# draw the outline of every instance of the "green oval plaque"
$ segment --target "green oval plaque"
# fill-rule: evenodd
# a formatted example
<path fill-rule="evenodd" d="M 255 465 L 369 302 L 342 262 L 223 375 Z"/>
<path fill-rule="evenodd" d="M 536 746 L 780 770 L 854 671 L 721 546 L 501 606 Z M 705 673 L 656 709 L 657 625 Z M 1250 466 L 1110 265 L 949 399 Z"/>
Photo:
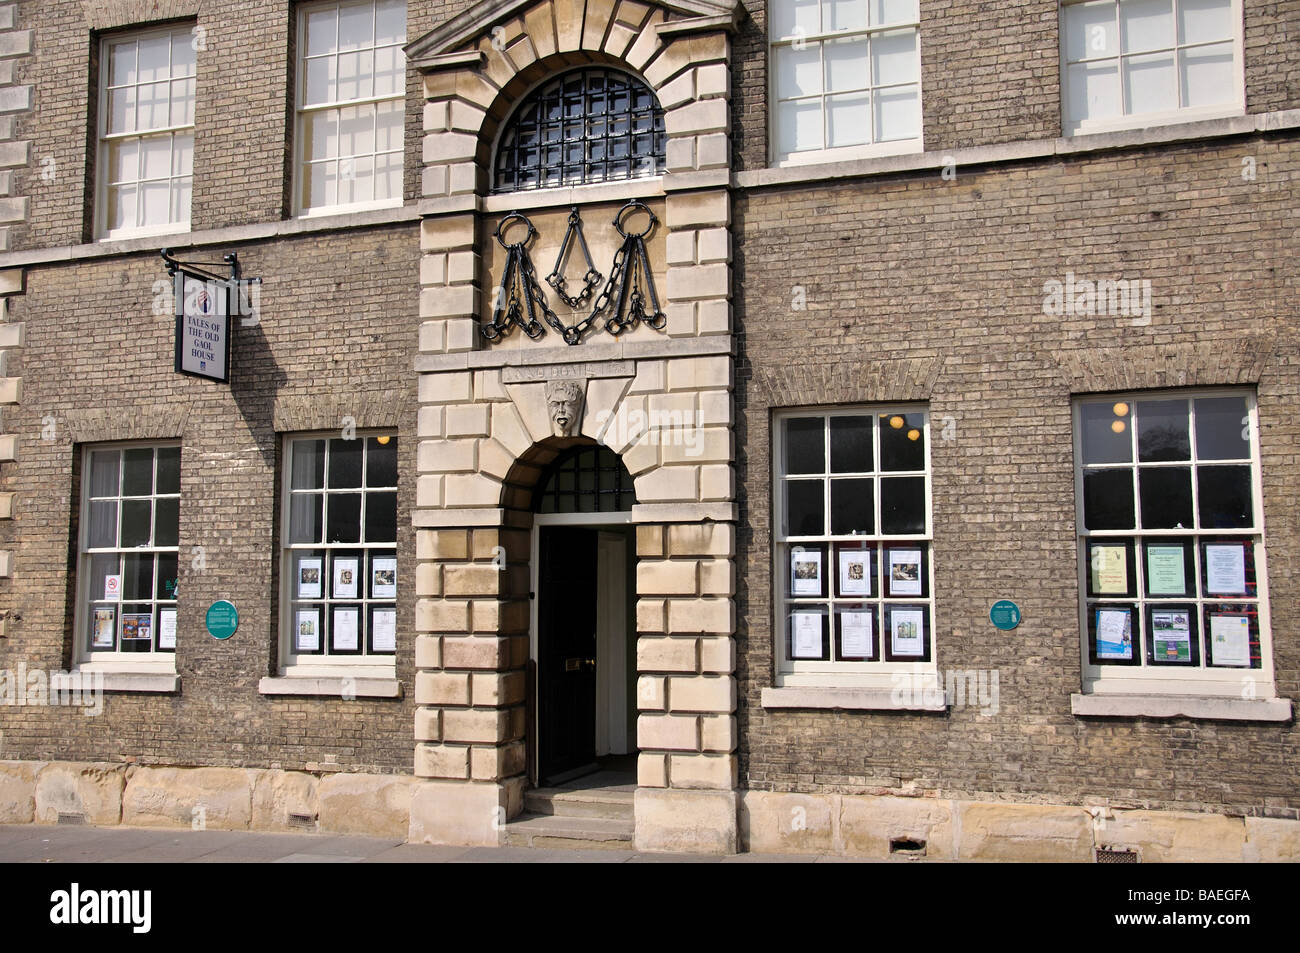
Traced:
<path fill-rule="evenodd" d="M 990 611 L 990 620 L 999 630 L 1011 630 L 1016 628 L 1021 620 L 1021 612 L 1017 604 L 1008 600 L 1000 600 L 993 605 Z"/>
<path fill-rule="evenodd" d="M 239 619 L 237 609 L 231 602 L 222 600 L 212 603 L 206 614 L 206 625 L 209 632 L 215 639 L 224 640 L 230 638 L 235 632 L 238 626 Z"/>

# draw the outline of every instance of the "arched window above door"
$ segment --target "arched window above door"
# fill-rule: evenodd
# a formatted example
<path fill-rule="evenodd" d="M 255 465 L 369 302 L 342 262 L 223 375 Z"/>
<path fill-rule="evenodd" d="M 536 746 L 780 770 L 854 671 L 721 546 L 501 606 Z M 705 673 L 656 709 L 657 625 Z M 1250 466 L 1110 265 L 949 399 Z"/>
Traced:
<path fill-rule="evenodd" d="M 653 91 L 640 81 L 618 70 L 583 66 L 542 82 L 518 107 L 508 121 L 500 139 L 495 160 L 493 191 L 503 192 L 585 184 L 659 175 L 665 170 L 664 114 Z"/>
<path fill-rule="evenodd" d="M 539 482 L 534 501 L 534 511 L 541 513 L 601 513 L 630 511 L 636 500 L 633 479 L 617 454 L 606 447 L 589 445 L 574 448 L 563 453 L 551 463 Z"/>

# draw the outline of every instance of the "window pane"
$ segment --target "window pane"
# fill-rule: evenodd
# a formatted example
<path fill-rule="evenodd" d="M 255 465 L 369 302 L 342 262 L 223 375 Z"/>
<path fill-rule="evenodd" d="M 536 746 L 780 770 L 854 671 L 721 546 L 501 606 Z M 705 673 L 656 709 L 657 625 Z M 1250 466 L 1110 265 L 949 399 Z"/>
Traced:
<path fill-rule="evenodd" d="M 776 51 L 776 90 L 778 99 L 787 99 L 798 96 L 811 95 L 822 92 L 822 72 L 820 44 L 808 43 L 803 50 L 792 47 L 779 47 Z"/>
<path fill-rule="evenodd" d="M 154 546 L 178 546 L 179 499 L 175 498 L 157 500 L 155 504 L 155 527 Z"/>
<path fill-rule="evenodd" d="M 374 60 L 374 95 L 378 96 L 403 93 L 404 89 L 404 57 L 399 47 L 387 47 L 375 51 Z"/>
<path fill-rule="evenodd" d="M 401 149 L 403 144 L 403 135 L 404 111 L 400 102 L 378 104 L 375 108 L 375 148 L 380 151 Z"/>
<path fill-rule="evenodd" d="M 141 189 L 142 210 L 143 215 L 140 225 L 154 225 L 165 224 L 169 221 L 170 213 L 170 187 L 167 181 L 142 184 Z"/>
<path fill-rule="evenodd" d="M 397 483 L 397 437 L 388 437 L 386 443 L 381 443 L 379 438 L 369 437 L 366 441 L 366 486 L 371 487 L 394 487 Z"/>
<path fill-rule="evenodd" d="M 332 6 L 327 7 L 309 10 L 306 16 L 306 45 L 305 55 L 312 56 L 329 52 L 335 47 L 337 10 Z"/>
<path fill-rule="evenodd" d="M 866 89 L 870 84 L 870 77 L 868 69 L 868 44 L 866 38 L 834 40 L 829 42 L 824 46 L 825 70 L 825 87 L 827 92 L 840 92 Z"/>
<path fill-rule="evenodd" d="M 1185 44 L 1211 42 L 1217 40 L 1226 40 L 1232 38 L 1234 30 L 1231 0 L 1179 0 L 1179 41 Z"/>
<path fill-rule="evenodd" d="M 1065 41 L 1067 61 L 1073 63 L 1083 60 L 1117 55 L 1119 48 L 1117 40 L 1116 9 L 1114 0 L 1103 0 L 1099 2 L 1073 4 L 1066 7 Z"/>
<path fill-rule="evenodd" d="M 375 40 L 376 44 L 400 44 L 405 42 L 406 36 L 405 13 L 405 0 L 380 0 L 376 5 L 376 17 Z"/>
<path fill-rule="evenodd" d="M 109 86 L 119 86 L 136 83 L 137 79 L 136 60 L 136 43 L 134 39 L 128 41 L 109 44 L 108 50 L 109 62 Z"/>
<path fill-rule="evenodd" d="M 148 545 L 150 540 L 152 506 L 150 500 L 129 500 L 122 503 L 121 547 L 126 548 Z"/>
<path fill-rule="evenodd" d="M 827 97 L 827 147 L 832 148 L 866 144 L 870 142 L 872 126 L 871 122 L 870 95 L 866 93 L 859 93 Z"/>
<path fill-rule="evenodd" d="M 321 542 L 322 497 L 318 494 L 293 494 L 290 500 L 290 542 L 294 544 L 301 543 L 317 543 Z"/>
<path fill-rule="evenodd" d="M 105 595 L 105 582 L 107 575 L 119 574 L 121 563 L 119 554 L 100 554 L 91 557 L 90 563 L 89 598 L 93 601 L 102 601 Z"/>
<path fill-rule="evenodd" d="M 1236 87 L 1233 48 L 1231 44 L 1213 46 L 1180 51 L 1180 77 L 1183 105 L 1189 107 L 1212 105 L 1232 101 L 1235 97 Z"/>
<path fill-rule="evenodd" d="M 785 474 L 825 473 L 825 424 L 823 418 L 816 418 L 793 418 L 785 420 Z"/>
<path fill-rule="evenodd" d="M 917 86 L 876 90 L 874 94 L 875 106 L 876 134 L 878 141 L 892 141 L 919 137 L 920 115 L 918 105 L 919 99 Z"/>
<path fill-rule="evenodd" d="M 397 500 L 396 493 L 371 493 L 366 496 L 366 542 L 396 542 Z M 595 501 L 594 496 L 585 498 L 592 504 L 593 510 Z"/>
<path fill-rule="evenodd" d="M 1150 529 L 1193 529 L 1192 509 L 1191 471 L 1189 467 L 1144 468 L 1139 471 L 1139 488 L 1141 500 L 1141 515 L 1142 527 Z"/>
<path fill-rule="evenodd" d="M 871 14 L 871 24 L 877 26 L 892 23 L 914 21 L 918 19 L 917 0 L 870 0 Z"/>
<path fill-rule="evenodd" d="M 104 501 L 90 503 L 90 519 L 88 535 L 88 545 L 92 548 L 111 548 L 116 546 L 117 538 L 117 524 L 118 504 L 114 501 Z"/>
<path fill-rule="evenodd" d="M 354 50 L 362 46 L 369 46 L 373 41 L 373 29 L 372 8 L 370 3 L 340 5 L 338 15 L 338 48 L 342 50 Z"/>
<path fill-rule="evenodd" d="M 168 126 L 169 112 L 169 83 L 161 82 L 137 87 L 137 128 L 141 130 L 155 129 Z"/>
<path fill-rule="evenodd" d="M 292 475 L 291 488 L 296 489 L 316 489 L 324 487 L 324 440 L 296 440 L 291 443 L 291 465 Z"/>
<path fill-rule="evenodd" d="M 799 33 L 806 35 L 820 33 L 820 13 L 819 0 L 776 0 L 771 9 L 775 37 L 789 37 Z"/>
<path fill-rule="evenodd" d="M 107 216 L 108 226 L 110 230 L 133 227 L 137 226 L 137 190 L 133 185 L 123 187 L 110 187 L 108 199 L 109 206 Z"/>
<path fill-rule="evenodd" d="M 154 556 L 150 554 L 126 553 L 123 558 L 122 599 L 127 600 L 151 600 L 153 596 Z"/>
<path fill-rule="evenodd" d="M 1139 52 L 1171 48 L 1174 43 L 1172 0 L 1124 0 L 1119 7 L 1124 53 Z"/>
<path fill-rule="evenodd" d="M 171 153 L 171 141 L 170 136 L 160 136 L 141 140 L 139 144 L 141 152 L 141 178 L 146 179 L 155 179 L 166 178 L 170 173 L 172 164 Z"/>
<path fill-rule="evenodd" d="M 1113 60 L 1072 65 L 1068 69 L 1069 85 L 1070 117 L 1075 121 L 1106 118 L 1120 115 L 1120 96 L 1117 63 Z"/>
<path fill-rule="evenodd" d="M 131 449 L 124 452 L 123 482 L 122 496 L 147 496 L 152 493 L 153 479 L 153 449 Z"/>
<path fill-rule="evenodd" d="M 361 494 L 331 494 L 328 500 L 326 543 L 355 543 L 360 541 Z"/>
<path fill-rule="evenodd" d="M 107 150 L 107 169 L 108 181 L 114 183 L 138 181 L 140 175 L 140 160 L 139 152 L 140 144 L 138 140 L 111 142 Z"/>
<path fill-rule="evenodd" d="M 170 58 L 171 40 L 170 35 L 156 34 L 142 37 L 138 41 L 139 54 L 137 82 L 146 83 L 168 79 L 170 75 Z"/>
<path fill-rule="evenodd" d="M 120 451 L 112 450 L 110 451 L 95 451 L 90 454 L 90 496 L 95 497 L 117 496 L 119 475 Z"/>
<path fill-rule="evenodd" d="M 164 600 L 176 600 L 178 584 L 178 556 L 174 553 L 163 553 L 157 555 L 158 575 L 156 598 Z"/>
<path fill-rule="evenodd" d="M 374 151 L 374 105 L 356 105 L 338 111 L 338 156 L 356 156 L 371 155 Z"/>
<path fill-rule="evenodd" d="M 360 487 L 362 483 L 362 457 L 364 442 L 358 439 L 350 440 L 334 439 L 330 441 L 328 477 L 330 488 L 345 488 Z"/>
<path fill-rule="evenodd" d="M 822 9 L 823 22 L 827 32 L 864 29 L 867 25 L 867 0 L 823 0 Z"/>
<path fill-rule="evenodd" d="M 374 198 L 373 189 L 373 158 L 369 156 L 342 159 L 339 164 L 339 184 L 337 201 L 341 204 L 368 202 Z"/>
<path fill-rule="evenodd" d="M 108 122 L 108 132 L 113 133 L 133 132 L 136 128 L 135 109 L 136 87 L 132 86 L 122 89 L 109 91 Z"/>
<path fill-rule="evenodd" d="M 1175 80 L 1174 59 L 1172 54 L 1143 55 L 1125 59 L 1125 112 L 1131 114 L 1177 109 L 1177 94 Z"/>
<path fill-rule="evenodd" d="M 193 134 L 176 134 L 173 139 L 171 175 L 176 176 L 188 176 L 192 174 L 193 168 Z M 188 209 L 188 203 L 184 206 Z"/>
<path fill-rule="evenodd" d="M 1204 466 L 1198 468 L 1198 504 L 1201 527 L 1206 529 L 1217 528 L 1245 528 L 1253 525 L 1253 511 L 1250 466 Z"/>
<path fill-rule="evenodd" d="M 872 450 L 872 437 L 874 418 L 870 416 L 838 416 L 830 418 L 831 471 L 837 473 L 850 473 L 869 472 L 873 471 Z"/>
<path fill-rule="evenodd" d="M 914 29 L 876 35 L 871 38 L 871 60 L 872 80 L 874 85 L 912 83 L 917 81 L 917 58 L 916 54 L 917 34 Z"/>
<path fill-rule="evenodd" d="M 196 51 L 194 47 L 194 35 L 191 29 L 185 29 L 172 34 L 171 39 L 171 76 L 176 77 L 187 77 L 194 76 L 196 69 Z"/>
<path fill-rule="evenodd" d="M 1135 529 L 1133 483 L 1133 472 L 1128 469 L 1115 470 L 1089 470 L 1084 473 L 1084 525 L 1088 530 Z"/>
<path fill-rule="evenodd" d="M 924 414 L 881 414 L 880 439 L 881 467 L 882 471 L 904 471 L 921 470 L 925 469 Z"/>
<path fill-rule="evenodd" d="M 831 534 L 836 535 L 869 534 L 874 533 L 874 481 L 870 479 L 839 479 L 831 481 Z"/>
<path fill-rule="evenodd" d="M 1245 399 L 1241 397 L 1224 397 L 1220 398 L 1201 398 L 1194 401 L 1196 429 L 1197 458 L 1201 460 L 1245 459 L 1250 457 L 1249 430 L 1249 418 Z"/>
<path fill-rule="evenodd" d="M 1080 406 L 1081 438 L 1084 465 L 1088 465 L 1132 462 L 1131 406 L 1123 400 L 1112 403 L 1088 403 Z"/>
<path fill-rule="evenodd" d="M 329 56 L 319 59 L 308 60 L 305 67 L 304 86 L 305 105 L 317 105 L 334 101 L 336 97 L 336 62 L 334 57 Z"/>
<path fill-rule="evenodd" d="M 373 53 L 367 49 L 362 51 L 339 54 L 337 61 L 337 91 L 335 95 L 339 101 L 344 101 L 373 96 Z"/>
<path fill-rule="evenodd" d="M 821 149 L 823 145 L 822 110 L 820 100 L 803 100 L 778 104 L 778 134 L 779 150 L 782 155 L 788 155 L 796 152 Z"/>
<path fill-rule="evenodd" d="M 786 517 L 785 536 L 807 536 L 820 535 L 825 532 L 823 482 L 819 480 L 786 481 Z"/>
<path fill-rule="evenodd" d="M 304 157 L 307 161 L 336 157 L 339 153 L 339 110 L 326 110 L 309 114 L 304 117 L 304 144 L 307 152 Z"/>
<path fill-rule="evenodd" d="M 194 121 L 195 83 L 193 78 L 173 81 L 171 85 L 171 98 L 169 120 L 169 125 L 192 125 Z"/>
<path fill-rule="evenodd" d="M 1190 459 L 1190 438 L 1187 400 L 1165 400 L 1161 401 L 1138 401 L 1137 406 L 1138 440 L 1138 455 L 1141 462 L 1183 461 Z"/>
<path fill-rule="evenodd" d="M 881 532 L 886 535 L 919 534 L 925 532 L 925 480 L 921 477 L 887 478 L 881 480 Z"/>

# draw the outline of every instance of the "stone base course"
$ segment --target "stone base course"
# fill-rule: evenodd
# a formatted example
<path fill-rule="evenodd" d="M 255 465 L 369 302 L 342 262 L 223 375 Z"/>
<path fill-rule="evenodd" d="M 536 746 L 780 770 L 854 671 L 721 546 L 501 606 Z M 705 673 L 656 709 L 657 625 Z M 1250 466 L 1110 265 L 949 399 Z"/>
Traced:
<path fill-rule="evenodd" d="M 636 850 L 653 852 L 826 854 L 901 860 L 1093 862 L 1096 849 L 1136 851 L 1141 862 L 1300 862 L 1300 820 L 919 797 L 661 789 L 640 787 L 635 796 Z M 351 773 L 318 773 L 255 768 L 162 767 L 104 763 L 0 761 L 0 823 L 81 824 L 192 828 L 198 815 L 207 829 L 269 831 L 306 830 L 400 838 L 415 843 L 497 847 L 505 842 L 505 824 L 520 812 L 526 783 L 521 777 L 498 783 L 424 781 L 410 776 Z"/>

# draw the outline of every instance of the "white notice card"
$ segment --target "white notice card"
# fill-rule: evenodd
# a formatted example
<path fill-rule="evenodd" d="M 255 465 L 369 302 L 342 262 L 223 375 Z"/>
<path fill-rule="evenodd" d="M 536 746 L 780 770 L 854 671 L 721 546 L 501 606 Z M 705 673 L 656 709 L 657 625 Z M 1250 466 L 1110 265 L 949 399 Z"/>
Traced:
<path fill-rule="evenodd" d="M 792 659 L 811 658 L 820 659 L 822 655 L 822 617 L 821 613 L 797 612 L 792 614 L 793 637 L 792 642 Z"/>
<path fill-rule="evenodd" d="M 1210 615 L 1210 632 L 1212 647 L 1212 660 L 1214 665 L 1250 667 L 1250 635 L 1248 617 L 1241 615 Z"/>
<path fill-rule="evenodd" d="M 392 609 L 376 609 L 372 617 L 371 646 L 373 652 L 395 652 L 396 620 L 396 611 Z"/>
<path fill-rule="evenodd" d="M 158 649 L 175 649 L 176 645 L 177 611 L 173 609 L 160 609 L 159 617 Z"/>
<path fill-rule="evenodd" d="M 1206 544 L 1205 550 L 1207 592 L 1217 594 L 1246 594 L 1244 544 Z"/>
<path fill-rule="evenodd" d="M 335 608 L 333 614 L 333 648 L 337 651 L 354 651 L 358 650 L 359 610 L 355 608 Z"/>
<path fill-rule="evenodd" d="M 867 658 L 873 655 L 874 642 L 873 621 L 873 613 L 867 612 L 844 611 L 840 613 L 841 638 L 840 653 L 842 658 Z"/>

